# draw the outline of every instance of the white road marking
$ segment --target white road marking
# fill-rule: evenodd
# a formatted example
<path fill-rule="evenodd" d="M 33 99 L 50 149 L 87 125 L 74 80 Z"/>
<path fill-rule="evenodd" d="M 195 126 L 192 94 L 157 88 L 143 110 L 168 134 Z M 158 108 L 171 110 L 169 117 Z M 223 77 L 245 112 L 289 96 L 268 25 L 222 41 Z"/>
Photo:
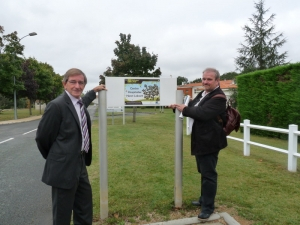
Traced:
<path fill-rule="evenodd" d="M 1 142 L 0 143 L 1 145 L 3 143 L 11 140 L 15 138 L 10 138 Z"/>
<path fill-rule="evenodd" d="M 32 130 L 23 134 L 24 135 L 25 135 L 32 132 L 37 130 L 38 129 L 33 129 L 35 130 Z"/>

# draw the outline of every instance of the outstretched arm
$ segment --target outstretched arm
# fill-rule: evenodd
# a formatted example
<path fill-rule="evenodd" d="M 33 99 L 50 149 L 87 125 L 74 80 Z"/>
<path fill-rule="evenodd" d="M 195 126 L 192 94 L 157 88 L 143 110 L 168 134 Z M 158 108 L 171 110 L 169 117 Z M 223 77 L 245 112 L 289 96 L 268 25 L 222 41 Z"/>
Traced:
<path fill-rule="evenodd" d="M 105 86 L 105 85 L 102 84 L 102 85 L 97 86 L 90 91 L 87 92 L 82 98 L 82 100 L 86 108 L 90 105 L 90 104 L 96 97 L 96 92 L 103 91 L 103 90 L 107 90 Z"/>

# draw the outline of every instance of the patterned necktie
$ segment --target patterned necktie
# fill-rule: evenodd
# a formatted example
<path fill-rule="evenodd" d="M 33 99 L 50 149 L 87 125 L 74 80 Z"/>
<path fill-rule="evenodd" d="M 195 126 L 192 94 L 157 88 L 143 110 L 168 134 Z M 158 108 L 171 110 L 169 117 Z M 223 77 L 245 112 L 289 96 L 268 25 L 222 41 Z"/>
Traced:
<path fill-rule="evenodd" d="M 89 149 L 89 135 L 87 126 L 87 122 L 86 115 L 84 111 L 84 107 L 82 102 L 80 99 L 78 102 L 79 106 L 80 104 L 81 120 L 81 124 L 83 139 L 83 150 L 87 153 Z"/>

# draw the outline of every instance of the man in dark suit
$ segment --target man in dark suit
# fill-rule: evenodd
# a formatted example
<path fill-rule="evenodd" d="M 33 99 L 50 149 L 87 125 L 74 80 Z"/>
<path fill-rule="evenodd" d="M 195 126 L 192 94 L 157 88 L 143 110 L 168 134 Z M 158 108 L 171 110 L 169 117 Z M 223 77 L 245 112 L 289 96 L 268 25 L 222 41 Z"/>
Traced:
<path fill-rule="evenodd" d="M 202 84 L 204 87 L 204 91 L 200 92 L 187 106 L 183 104 L 174 104 L 169 106 L 172 108 L 177 109 L 182 112 L 183 116 L 190 117 L 193 122 L 191 138 L 191 154 L 195 155 L 198 171 L 201 175 L 201 194 L 198 201 L 192 201 L 192 205 L 201 206 L 201 211 L 197 218 L 202 219 L 208 219 L 214 211 L 214 202 L 217 190 L 217 173 L 216 169 L 219 151 L 227 146 L 227 140 L 225 132 L 223 130 L 223 124 L 219 122 L 218 115 L 226 124 L 226 99 L 225 95 L 219 86 L 220 74 L 215 68 L 208 68 L 203 71 Z"/>
<path fill-rule="evenodd" d="M 86 108 L 96 97 L 96 92 L 106 90 L 104 85 L 97 86 L 92 90 L 88 92 L 81 98 L 81 95 L 87 82 L 86 76 L 80 69 L 72 68 L 64 75 L 62 83 L 65 89 L 64 93 L 55 99 L 48 103 L 37 130 L 36 137 L 36 141 L 39 151 L 46 160 L 42 181 L 48 185 L 52 186 L 53 225 L 69 225 L 73 210 L 73 220 L 74 224 L 87 225 L 91 225 L 93 216 L 92 193 L 86 167 L 90 165 L 92 159 L 91 122 L 89 114 Z"/>

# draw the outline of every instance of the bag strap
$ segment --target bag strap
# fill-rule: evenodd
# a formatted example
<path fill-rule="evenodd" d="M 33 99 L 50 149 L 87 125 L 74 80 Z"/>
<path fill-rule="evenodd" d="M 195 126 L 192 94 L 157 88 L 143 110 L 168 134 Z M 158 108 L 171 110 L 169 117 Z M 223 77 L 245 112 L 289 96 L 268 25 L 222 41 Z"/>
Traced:
<path fill-rule="evenodd" d="M 214 96 L 211 98 L 221 97 L 225 99 L 226 99 L 227 103 L 226 104 L 226 109 L 229 105 L 230 107 L 230 101 L 227 101 L 227 99 L 226 95 L 222 94 L 218 94 Z"/>
<path fill-rule="evenodd" d="M 219 97 L 223 98 L 227 100 L 226 96 L 223 94 L 218 94 L 216 95 L 215 95 L 211 98 L 215 98 Z M 219 114 L 217 117 L 219 123 L 223 125 L 221 126 L 224 127 L 224 123 L 221 117 L 220 116 Z"/>
<path fill-rule="evenodd" d="M 227 100 L 226 96 L 223 94 L 219 94 L 215 95 L 211 98 L 221 97 L 226 99 Z"/>

